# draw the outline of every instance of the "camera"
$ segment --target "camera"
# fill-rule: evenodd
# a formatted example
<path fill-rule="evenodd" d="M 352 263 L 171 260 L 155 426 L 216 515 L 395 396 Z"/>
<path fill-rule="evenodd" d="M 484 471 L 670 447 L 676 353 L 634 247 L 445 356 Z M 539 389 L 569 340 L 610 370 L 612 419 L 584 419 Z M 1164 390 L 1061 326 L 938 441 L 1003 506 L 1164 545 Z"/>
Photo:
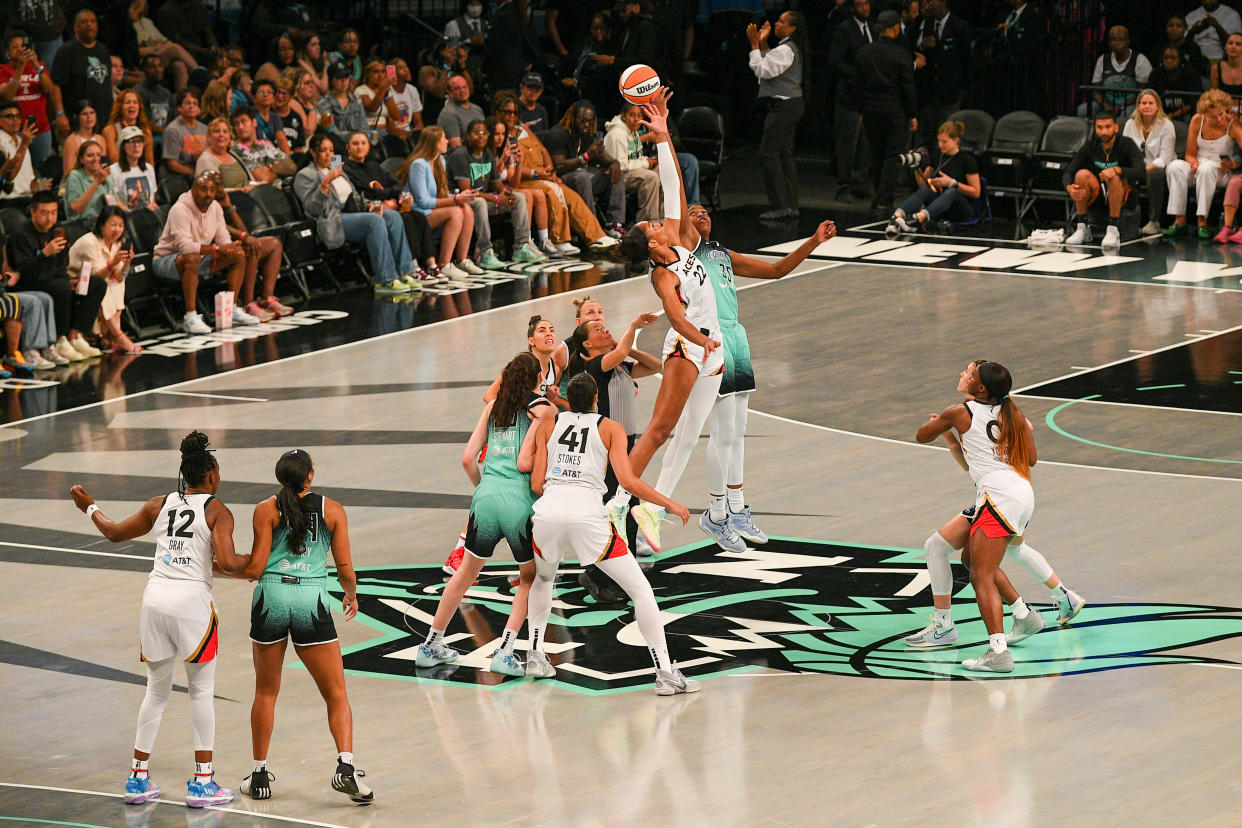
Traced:
<path fill-rule="evenodd" d="M 926 147 L 918 147 L 906 152 L 898 155 L 898 162 L 901 167 L 919 170 L 923 169 L 931 165 L 930 153 Z"/>

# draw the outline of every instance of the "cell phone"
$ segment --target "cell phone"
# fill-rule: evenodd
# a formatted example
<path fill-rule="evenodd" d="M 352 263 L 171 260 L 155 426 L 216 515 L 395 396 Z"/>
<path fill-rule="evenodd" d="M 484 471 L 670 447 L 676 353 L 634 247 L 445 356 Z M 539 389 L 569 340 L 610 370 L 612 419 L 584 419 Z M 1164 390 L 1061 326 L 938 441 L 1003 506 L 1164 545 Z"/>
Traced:
<path fill-rule="evenodd" d="M 393 65 L 387 65 L 386 68 L 386 73 L 387 77 L 391 80 L 396 78 L 397 72 L 397 68 Z"/>
<path fill-rule="evenodd" d="M 67 238 L 67 233 L 66 229 L 62 226 L 54 228 L 53 236 L 63 240 Z"/>
<path fill-rule="evenodd" d="M 22 49 L 26 51 L 33 51 L 33 41 L 29 38 L 24 38 L 22 42 Z"/>
<path fill-rule="evenodd" d="M 27 125 L 30 126 L 37 127 L 37 120 L 35 116 L 31 116 L 27 118 Z"/>
<path fill-rule="evenodd" d="M 594 142 L 601 142 L 604 140 L 605 134 L 603 131 L 597 131 L 594 136 Z"/>
<path fill-rule="evenodd" d="M 340 168 L 342 165 L 342 157 L 338 154 L 333 154 L 330 158 L 329 168 L 334 170 Z"/>

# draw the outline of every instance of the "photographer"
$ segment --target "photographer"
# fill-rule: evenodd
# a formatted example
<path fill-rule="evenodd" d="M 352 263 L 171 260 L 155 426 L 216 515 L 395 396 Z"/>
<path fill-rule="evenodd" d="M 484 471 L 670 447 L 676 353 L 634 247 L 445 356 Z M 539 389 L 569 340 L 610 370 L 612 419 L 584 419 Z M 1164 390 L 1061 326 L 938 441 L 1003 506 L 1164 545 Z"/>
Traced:
<path fill-rule="evenodd" d="M 961 150 L 960 141 L 965 128 L 961 121 L 950 121 L 942 124 L 937 131 L 938 157 L 934 165 L 924 149 L 899 156 L 907 166 L 923 163 L 922 169 L 915 169 L 915 176 L 920 188 L 907 198 L 894 213 L 888 231 L 911 232 L 916 225 L 925 225 L 931 221 L 943 218 L 954 223 L 968 220 L 973 212 L 976 199 L 982 194 L 977 160 L 971 152 Z"/>

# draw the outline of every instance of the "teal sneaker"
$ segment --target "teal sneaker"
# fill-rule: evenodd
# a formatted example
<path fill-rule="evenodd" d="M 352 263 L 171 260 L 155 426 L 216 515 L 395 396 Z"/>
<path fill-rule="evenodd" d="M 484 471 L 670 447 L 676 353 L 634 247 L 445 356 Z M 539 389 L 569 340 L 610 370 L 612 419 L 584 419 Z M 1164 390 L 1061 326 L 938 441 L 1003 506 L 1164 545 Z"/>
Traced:
<path fill-rule="evenodd" d="M 484 270 L 501 270 L 507 266 L 497 257 L 492 249 L 489 249 L 480 256 L 477 265 Z"/>
<path fill-rule="evenodd" d="M 547 262 L 549 257 L 538 251 L 529 241 L 516 249 L 513 254 L 512 261 L 515 264 L 528 264 Z"/>
<path fill-rule="evenodd" d="M 525 677 L 525 670 L 523 664 L 511 650 L 498 650 L 493 654 L 489 668 L 490 672 L 515 677 Z"/>
<path fill-rule="evenodd" d="M 1078 594 L 1070 590 L 1065 590 L 1065 593 L 1068 597 L 1068 602 L 1057 596 L 1058 608 L 1059 608 L 1057 620 L 1058 625 L 1064 626 L 1076 617 L 1086 604 L 1086 601 Z"/>
<path fill-rule="evenodd" d="M 125 781 L 123 797 L 123 802 L 127 804 L 140 804 L 160 796 L 160 788 L 147 774 L 139 775 L 131 774 Z"/>
<path fill-rule="evenodd" d="M 459 655 L 457 651 L 441 644 L 433 646 L 424 643 L 417 648 L 415 663 L 417 667 L 427 668 L 456 661 Z"/>

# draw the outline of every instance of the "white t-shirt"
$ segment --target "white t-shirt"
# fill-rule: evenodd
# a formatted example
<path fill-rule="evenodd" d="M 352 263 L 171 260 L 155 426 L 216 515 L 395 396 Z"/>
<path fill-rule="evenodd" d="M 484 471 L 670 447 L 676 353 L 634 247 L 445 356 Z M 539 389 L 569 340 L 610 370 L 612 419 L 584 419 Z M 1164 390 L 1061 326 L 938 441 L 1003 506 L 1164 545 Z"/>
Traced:
<path fill-rule="evenodd" d="M 1209 26 L 1193 37 L 1206 60 L 1218 60 L 1224 57 L 1223 42 L 1214 27 Z M 1212 12 L 1212 17 L 1219 23 L 1227 34 L 1242 32 L 1242 16 L 1235 9 L 1223 4 Z M 1184 17 L 1188 31 L 1201 20 L 1207 17 L 1207 12 L 1200 5 Z"/>
<path fill-rule="evenodd" d="M 122 171 L 119 164 L 110 164 L 109 179 L 119 206 L 126 210 L 145 209 L 154 199 L 156 184 L 155 166 L 147 163 L 145 172 L 135 165 L 127 171 Z"/>
<path fill-rule="evenodd" d="M 400 114 L 398 125 L 404 128 L 408 128 L 408 124 L 414 114 L 421 112 L 423 108 L 417 86 L 411 83 L 407 83 L 403 92 L 397 92 L 394 88 L 390 92 L 390 96 Z"/>
<path fill-rule="evenodd" d="M 29 196 L 35 178 L 29 146 L 27 148 L 23 160 L 16 175 L 13 180 L 12 190 L 7 193 L 0 193 L 0 199 Z M 6 161 L 14 156 L 18 150 L 19 145 L 18 140 L 13 138 L 6 132 L 0 129 L 0 150 L 4 155 Z M 26 120 L 23 116 L 22 123 Z"/>

